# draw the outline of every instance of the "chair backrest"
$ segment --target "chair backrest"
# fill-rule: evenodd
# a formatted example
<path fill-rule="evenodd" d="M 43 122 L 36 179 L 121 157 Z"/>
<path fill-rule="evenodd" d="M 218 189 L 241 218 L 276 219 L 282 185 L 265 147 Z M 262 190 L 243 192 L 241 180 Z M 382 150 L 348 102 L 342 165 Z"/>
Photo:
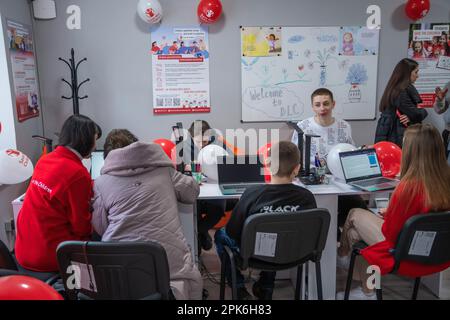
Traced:
<path fill-rule="evenodd" d="M 13 257 L 7 246 L 0 240 L 0 269 L 5 269 L 18 271 L 17 266 Z"/>
<path fill-rule="evenodd" d="M 393 271 L 397 271 L 401 261 L 407 260 L 428 265 L 437 265 L 450 261 L 450 212 L 441 212 L 437 213 L 431 212 L 431 213 L 416 215 L 410 218 L 405 224 L 400 232 L 394 252 L 395 265 Z"/>
<path fill-rule="evenodd" d="M 166 253 L 163 247 L 155 242 L 92 242 L 68 241 L 60 244 L 57 249 L 57 257 L 60 271 L 68 297 L 75 300 L 80 296 L 86 296 L 92 299 L 106 299 L 110 300 L 117 299 L 131 300 L 138 299 L 156 299 L 169 300 L 169 267 Z M 80 277 L 77 283 L 77 271 Z"/>
<path fill-rule="evenodd" d="M 240 255 L 243 260 L 243 267 L 247 268 L 249 259 L 255 259 L 276 265 L 299 264 L 309 260 L 316 260 L 320 258 L 326 242 L 330 221 L 330 215 L 327 209 L 313 209 L 288 213 L 261 213 L 253 215 L 247 218 L 244 225 L 241 240 Z"/>

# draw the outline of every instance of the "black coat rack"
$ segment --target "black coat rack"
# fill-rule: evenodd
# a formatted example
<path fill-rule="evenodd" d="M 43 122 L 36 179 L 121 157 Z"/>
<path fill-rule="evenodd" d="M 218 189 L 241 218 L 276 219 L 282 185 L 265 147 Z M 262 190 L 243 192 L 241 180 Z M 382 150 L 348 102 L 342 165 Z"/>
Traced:
<path fill-rule="evenodd" d="M 62 96 L 62 98 L 68 100 L 72 99 L 73 103 L 73 114 L 79 114 L 79 100 L 88 98 L 88 94 L 82 97 L 79 97 L 79 90 L 82 85 L 91 80 L 88 78 L 79 84 L 78 83 L 78 74 L 77 76 L 79 66 L 82 62 L 87 61 L 87 58 L 82 59 L 77 63 L 75 63 L 75 55 L 73 47 L 71 50 L 71 57 L 68 61 L 60 57 L 59 60 L 65 62 L 69 67 L 71 71 L 71 84 L 63 78 L 62 81 L 69 85 L 71 89 L 72 93 L 71 97 Z"/>

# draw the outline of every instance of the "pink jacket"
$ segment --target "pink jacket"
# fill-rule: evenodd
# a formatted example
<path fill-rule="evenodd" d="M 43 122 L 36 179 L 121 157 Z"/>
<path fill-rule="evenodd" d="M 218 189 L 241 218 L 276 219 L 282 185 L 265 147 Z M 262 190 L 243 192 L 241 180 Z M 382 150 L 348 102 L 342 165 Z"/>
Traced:
<path fill-rule="evenodd" d="M 102 241 L 144 241 L 153 240 L 158 242 L 166 249 L 170 270 L 171 287 L 177 299 L 202 299 L 202 278 L 191 253 L 184 235 L 178 213 L 178 201 L 187 204 L 192 204 L 197 199 L 199 192 L 199 187 L 193 178 L 181 174 L 174 169 L 171 161 L 159 145 L 136 142 L 124 148 L 113 150 L 108 154 L 100 177 L 95 180 L 94 189 L 94 210 L 92 222 L 97 233 L 102 236 Z"/>

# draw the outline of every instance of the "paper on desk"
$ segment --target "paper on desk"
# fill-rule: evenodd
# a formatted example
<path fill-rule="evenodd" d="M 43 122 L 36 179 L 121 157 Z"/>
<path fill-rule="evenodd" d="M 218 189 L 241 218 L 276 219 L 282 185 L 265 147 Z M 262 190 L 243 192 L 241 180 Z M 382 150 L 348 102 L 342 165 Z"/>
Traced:
<path fill-rule="evenodd" d="M 409 255 L 428 256 L 430 255 L 434 240 L 436 236 L 436 232 L 424 231 L 416 231 L 408 253 Z"/>
<path fill-rule="evenodd" d="M 266 233 L 256 232 L 256 237 L 254 255 L 269 257 L 275 257 L 276 246 L 277 238 L 277 234 L 275 233 Z"/>

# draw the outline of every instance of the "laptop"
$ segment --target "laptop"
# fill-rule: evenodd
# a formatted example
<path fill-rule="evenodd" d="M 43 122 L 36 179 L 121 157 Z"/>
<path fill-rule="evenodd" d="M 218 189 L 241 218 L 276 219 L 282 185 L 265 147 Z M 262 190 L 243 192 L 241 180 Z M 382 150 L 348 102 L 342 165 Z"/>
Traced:
<path fill-rule="evenodd" d="M 375 149 L 361 149 L 361 150 L 342 152 L 339 155 L 346 183 L 350 185 L 366 191 L 373 191 L 394 189 L 398 185 L 399 180 L 387 178 L 383 177 Z"/>
<path fill-rule="evenodd" d="M 259 160 L 258 156 L 250 156 L 222 156 L 218 158 L 217 171 L 218 169 L 218 181 L 219 187 L 223 195 L 232 195 L 244 193 L 245 189 L 251 186 L 260 185 L 264 185 L 265 181 L 263 173 L 263 166 Z"/>
<path fill-rule="evenodd" d="M 103 150 L 97 150 L 91 153 L 91 172 L 90 170 L 91 178 L 94 180 L 100 176 L 100 172 L 104 164 L 104 160 L 103 156 L 104 154 Z"/>

